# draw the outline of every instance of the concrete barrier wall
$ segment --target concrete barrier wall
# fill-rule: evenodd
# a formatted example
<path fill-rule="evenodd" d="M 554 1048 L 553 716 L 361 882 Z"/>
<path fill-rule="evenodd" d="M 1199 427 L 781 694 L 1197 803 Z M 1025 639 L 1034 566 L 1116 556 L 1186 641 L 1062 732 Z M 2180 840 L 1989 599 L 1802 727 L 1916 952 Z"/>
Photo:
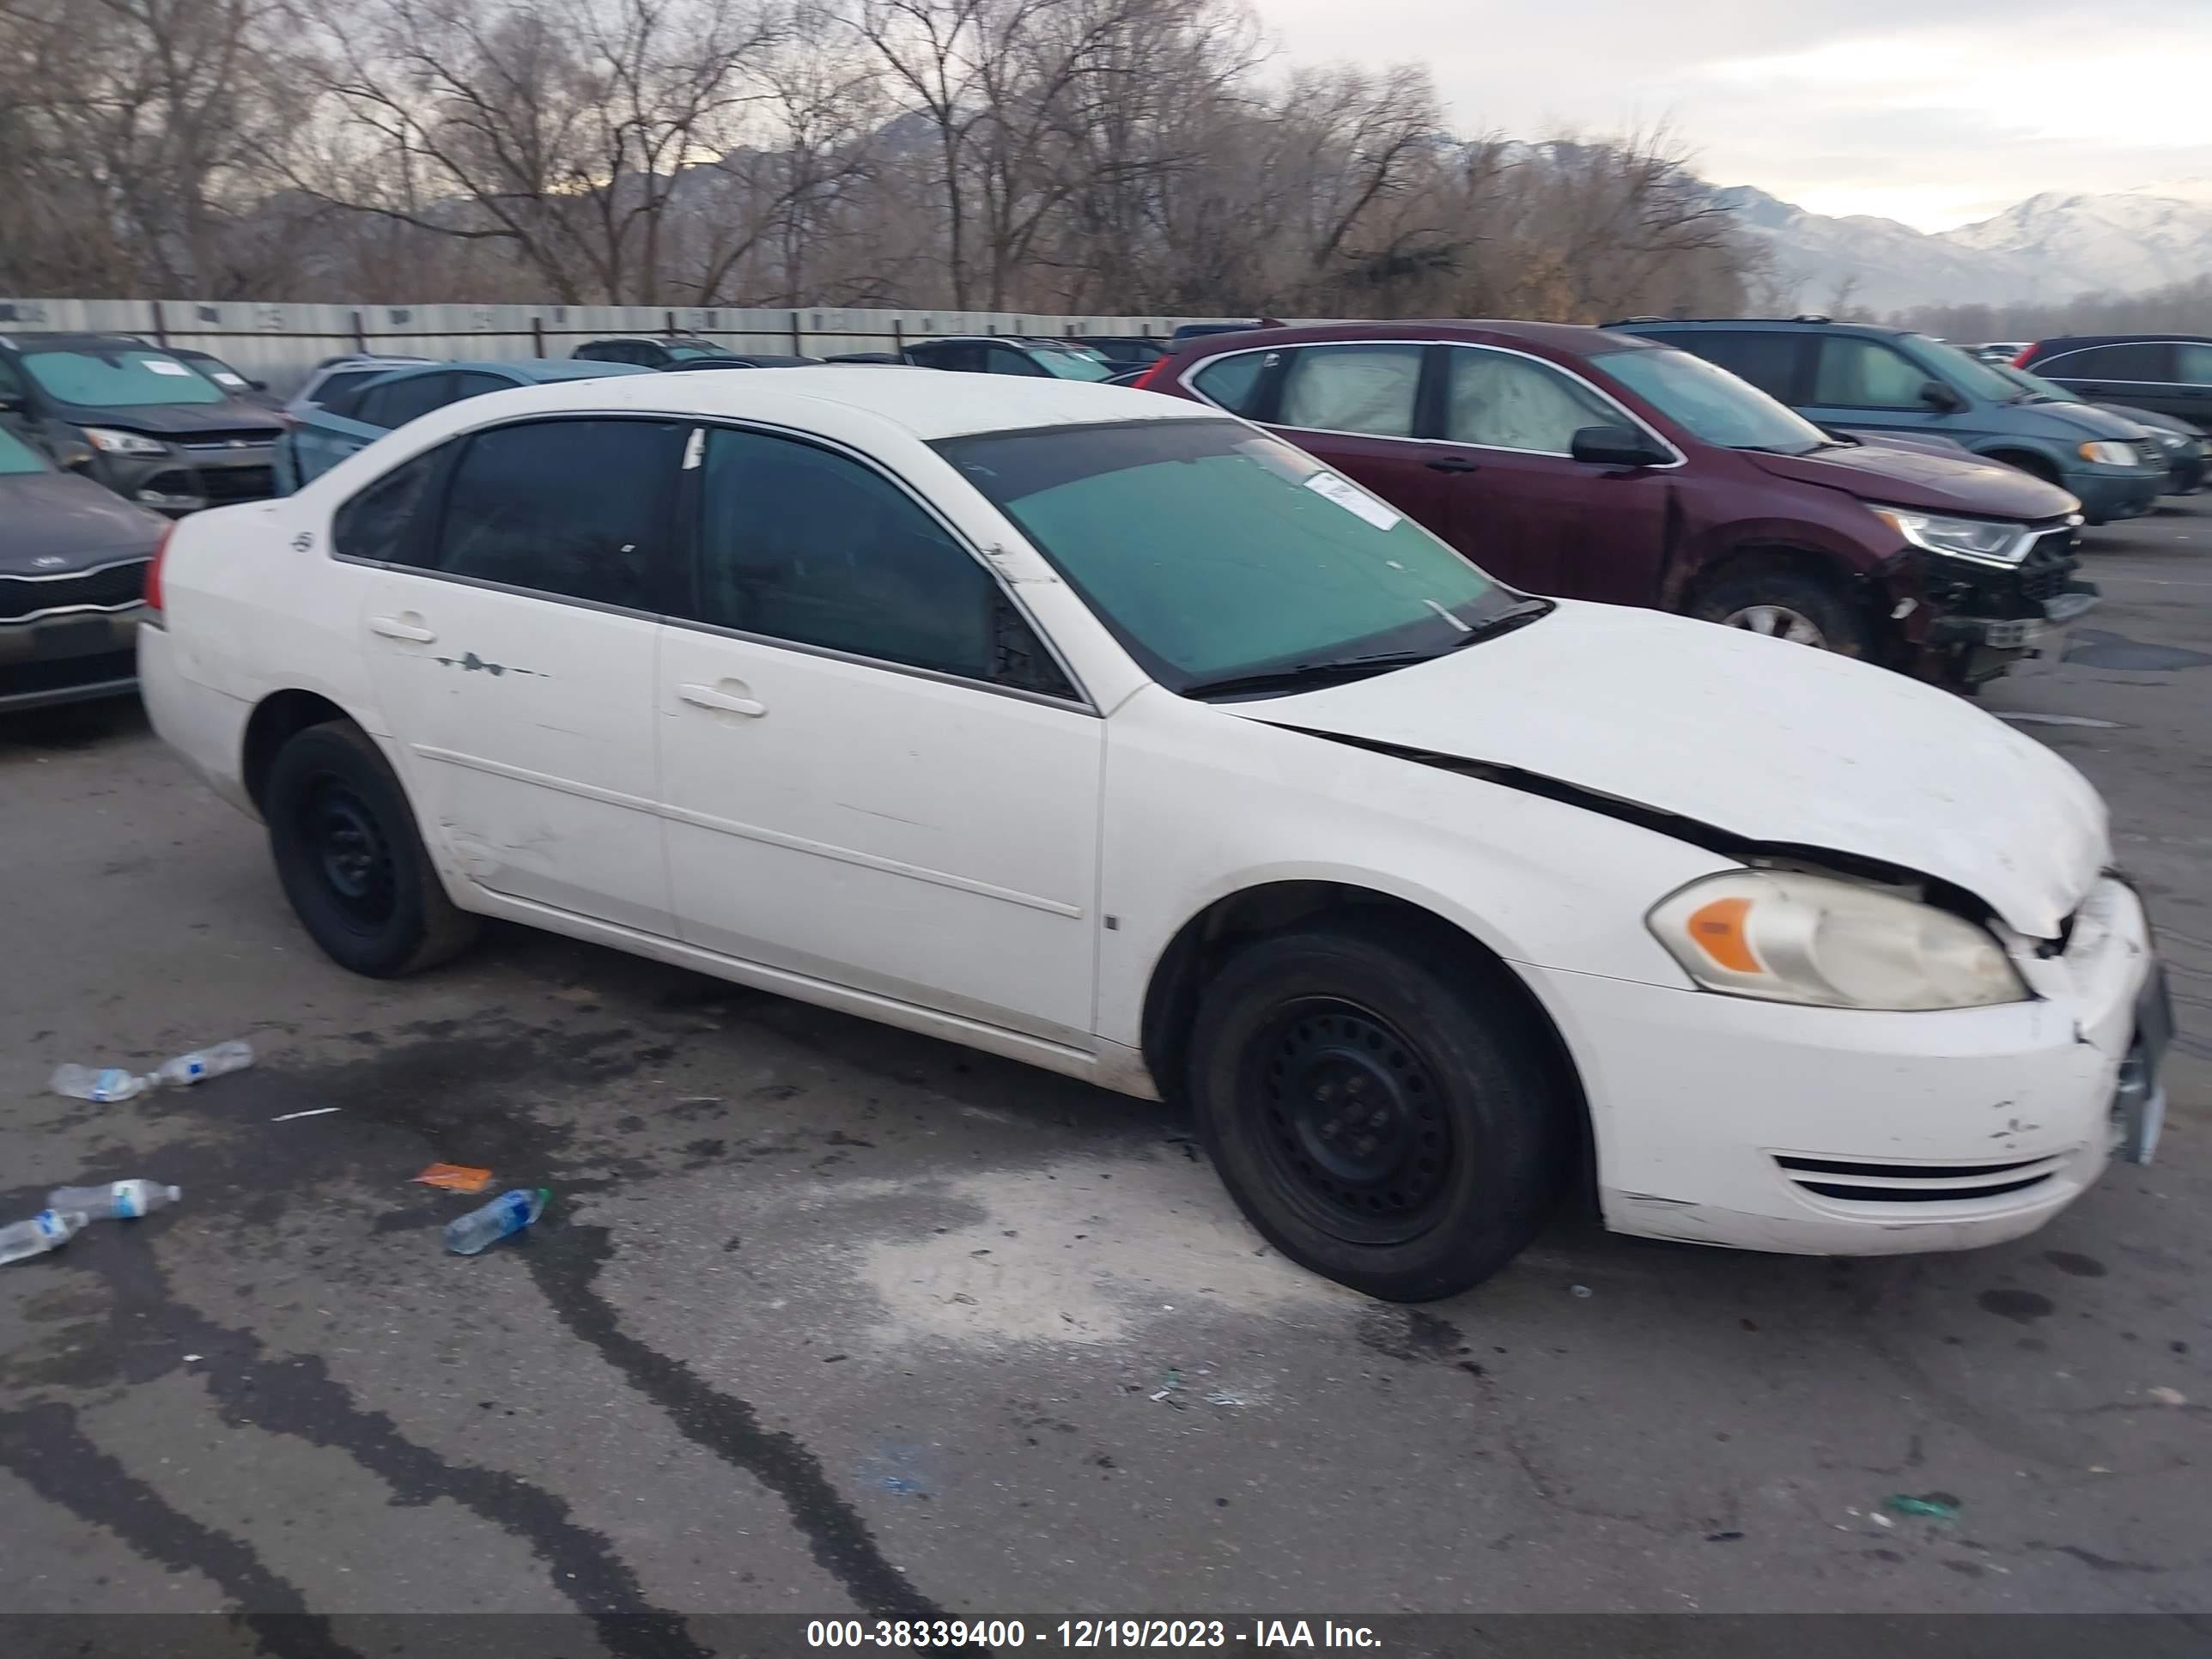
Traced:
<path fill-rule="evenodd" d="M 340 353 L 364 351 L 455 360 L 567 357 L 581 341 L 607 335 L 690 331 L 737 349 L 821 356 L 895 349 L 915 340 L 962 334 L 1165 335 L 1188 318 L 1071 316 L 973 312 L 434 304 L 374 305 L 173 301 L 0 299 L 0 331 L 76 331 L 124 333 L 210 352 L 283 394 L 295 390 L 318 361 Z"/>

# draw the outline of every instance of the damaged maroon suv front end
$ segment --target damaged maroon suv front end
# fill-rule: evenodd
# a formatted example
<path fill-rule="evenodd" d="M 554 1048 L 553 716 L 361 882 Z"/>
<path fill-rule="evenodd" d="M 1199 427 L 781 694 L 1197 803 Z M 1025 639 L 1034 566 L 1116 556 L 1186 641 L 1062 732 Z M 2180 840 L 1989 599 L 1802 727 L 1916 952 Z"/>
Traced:
<path fill-rule="evenodd" d="M 1391 323 L 1249 331 L 1193 342 L 1162 361 L 1140 385 L 1212 404 L 1269 427 L 1422 523 L 1500 579 L 1534 592 L 1664 609 L 1871 660 L 1936 683 L 1968 690 L 2025 656 L 2056 651 L 2065 627 L 2096 604 L 2095 589 L 2075 579 L 2079 502 L 2060 488 L 1955 449 L 1825 431 L 1728 372 L 1686 352 L 1629 335 L 1573 325 L 1510 323 Z"/>

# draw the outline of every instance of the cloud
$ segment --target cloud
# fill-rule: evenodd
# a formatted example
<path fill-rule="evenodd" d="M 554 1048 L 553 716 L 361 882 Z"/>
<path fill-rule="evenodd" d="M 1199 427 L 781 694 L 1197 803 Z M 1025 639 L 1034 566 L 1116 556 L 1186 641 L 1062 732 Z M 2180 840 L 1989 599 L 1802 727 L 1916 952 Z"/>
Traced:
<path fill-rule="evenodd" d="M 2212 131 L 2203 116 L 2204 65 L 2212 62 L 2212 5 L 2151 0 L 1800 0 L 1790 6 L 1748 8 L 1737 0 L 1582 0 L 1569 11 L 1530 8 L 1525 0 L 1371 0 L 1348 9 L 1339 0 L 1255 0 L 1261 15 L 1295 60 L 1416 58 L 1430 66 L 1461 130 L 1534 136 L 1565 127 L 1593 134 L 1665 121 L 1697 152 L 1699 171 L 1720 183 L 1748 183 L 1820 212 L 1875 214 L 1934 229 L 1984 216 L 2038 191 L 2119 191 L 2162 179 L 2212 174 Z"/>

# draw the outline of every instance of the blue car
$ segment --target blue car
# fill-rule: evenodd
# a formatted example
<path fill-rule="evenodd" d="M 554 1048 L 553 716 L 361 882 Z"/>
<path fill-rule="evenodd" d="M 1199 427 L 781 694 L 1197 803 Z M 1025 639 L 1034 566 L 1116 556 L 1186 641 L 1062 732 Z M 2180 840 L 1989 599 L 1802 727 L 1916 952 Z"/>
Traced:
<path fill-rule="evenodd" d="M 2089 404 L 2053 403 L 1954 346 L 1905 330 L 1804 317 L 1787 320 L 1632 319 L 1605 325 L 1689 350 L 1748 381 L 1820 426 L 1893 438 L 1951 440 L 1987 459 L 2008 464 L 2072 492 L 2092 525 L 2130 518 L 2150 510 L 2169 482 L 2169 462 L 2153 434 L 2124 417 Z"/>
<path fill-rule="evenodd" d="M 554 381 L 653 372 L 632 364 L 593 361 L 527 359 L 505 362 L 453 362 L 397 368 L 387 374 L 331 380 L 319 402 L 288 410 L 289 429 L 276 445 L 273 463 L 276 493 L 288 495 L 398 427 L 434 410 L 484 393 Z"/>

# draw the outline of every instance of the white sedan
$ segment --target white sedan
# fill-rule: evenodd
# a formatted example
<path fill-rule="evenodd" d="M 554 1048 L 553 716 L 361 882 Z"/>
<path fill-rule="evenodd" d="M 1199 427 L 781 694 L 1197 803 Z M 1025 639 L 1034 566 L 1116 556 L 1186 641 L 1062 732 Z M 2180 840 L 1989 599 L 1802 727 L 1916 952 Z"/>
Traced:
<path fill-rule="evenodd" d="M 842 367 L 568 382 L 479 397 L 412 422 L 290 496 L 185 520 L 156 563 L 139 672 L 157 730 L 220 794 L 265 823 L 278 875 L 307 933 L 340 964 L 376 976 L 427 968 L 501 916 L 1010 1056 L 1132 1094 L 1187 1099 L 1228 1188 L 1257 1230 L 1296 1261 L 1381 1297 L 1426 1299 L 1472 1285 L 1513 1256 L 1579 1178 L 1618 1231 L 1753 1249 L 1853 1254 L 1960 1248 L 2027 1233 L 2081 1194 L 2118 1151 L 2147 1158 L 2160 1117 L 2155 1068 L 2169 1026 L 2142 904 L 2114 872 L 2102 803 L 2065 762 L 1960 700 L 1856 662 L 1667 616 L 1515 592 L 1310 456 L 1215 411 L 1114 387 Z"/>

